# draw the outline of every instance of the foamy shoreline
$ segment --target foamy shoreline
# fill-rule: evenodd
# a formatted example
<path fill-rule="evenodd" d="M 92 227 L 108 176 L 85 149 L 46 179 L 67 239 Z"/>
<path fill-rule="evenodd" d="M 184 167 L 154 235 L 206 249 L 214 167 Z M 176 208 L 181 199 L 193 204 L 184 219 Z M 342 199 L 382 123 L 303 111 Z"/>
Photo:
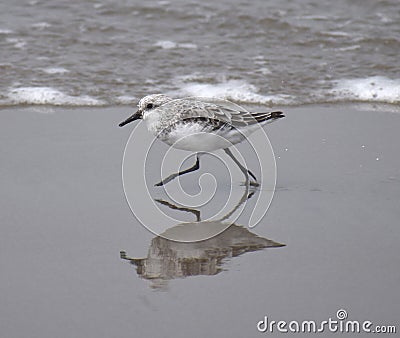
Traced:
<path fill-rule="evenodd" d="M 322 89 L 312 91 L 306 96 L 300 97 L 292 94 L 284 93 L 267 94 L 261 92 L 259 88 L 244 80 L 221 79 L 211 82 L 205 82 L 203 75 L 196 74 L 189 76 L 174 78 L 174 86 L 178 89 L 168 90 L 164 92 L 172 97 L 180 98 L 186 96 L 209 97 L 215 97 L 230 100 L 239 104 L 274 106 L 278 105 L 289 106 L 295 106 L 311 104 L 340 103 L 351 103 L 355 102 L 375 104 L 400 104 L 400 80 L 391 79 L 381 76 L 376 76 L 358 79 L 343 79 L 321 82 Z M 114 106 L 137 103 L 139 97 L 121 92 L 112 96 L 103 94 L 97 96 L 81 93 L 79 95 L 51 87 L 20 86 L 8 90 L 0 100 L 0 106 L 27 105 L 80 106 Z M 61 70 L 50 68 L 52 72 Z M 153 92 L 160 92 L 154 88 Z"/>

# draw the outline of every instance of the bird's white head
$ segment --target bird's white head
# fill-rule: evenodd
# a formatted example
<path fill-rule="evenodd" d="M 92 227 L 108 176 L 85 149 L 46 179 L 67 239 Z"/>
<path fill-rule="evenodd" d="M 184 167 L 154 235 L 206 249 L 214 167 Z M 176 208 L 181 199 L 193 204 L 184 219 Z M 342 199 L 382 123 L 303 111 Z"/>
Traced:
<path fill-rule="evenodd" d="M 138 104 L 138 108 L 137 112 L 132 115 L 127 119 L 119 124 L 120 128 L 121 127 L 135 120 L 139 119 L 143 119 L 144 115 L 154 109 L 159 107 L 164 104 L 172 100 L 172 98 L 162 94 L 154 94 L 143 97 Z"/>
<path fill-rule="evenodd" d="M 173 99 L 163 94 L 153 94 L 144 97 L 139 101 L 138 106 L 139 110 L 143 112 L 149 111 L 162 105 L 172 100 Z"/>

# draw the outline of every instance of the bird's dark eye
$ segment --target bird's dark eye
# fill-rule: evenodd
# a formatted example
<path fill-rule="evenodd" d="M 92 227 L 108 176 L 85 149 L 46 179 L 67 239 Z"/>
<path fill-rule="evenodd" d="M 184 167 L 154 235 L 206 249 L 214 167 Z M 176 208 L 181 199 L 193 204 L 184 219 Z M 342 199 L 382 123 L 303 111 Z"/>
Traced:
<path fill-rule="evenodd" d="M 154 105 L 152 103 L 148 103 L 146 106 L 147 109 L 152 109 Z"/>

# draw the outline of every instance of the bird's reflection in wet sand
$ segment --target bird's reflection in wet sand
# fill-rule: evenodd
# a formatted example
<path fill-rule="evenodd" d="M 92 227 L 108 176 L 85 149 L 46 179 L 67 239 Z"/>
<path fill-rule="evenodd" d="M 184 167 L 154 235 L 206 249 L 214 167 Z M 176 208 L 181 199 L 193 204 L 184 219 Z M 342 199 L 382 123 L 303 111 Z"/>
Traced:
<path fill-rule="evenodd" d="M 218 221 L 200 221 L 200 211 L 195 209 L 181 208 L 165 201 L 156 200 L 160 203 L 174 209 L 193 213 L 198 221 L 190 223 L 182 223 L 170 228 L 160 235 L 152 239 L 146 258 L 129 258 L 124 250 L 120 252 L 121 258 L 127 260 L 136 267 L 137 274 L 143 278 L 152 281 L 151 287 L 155 289 L 165 289 L 169 280 L 200 275 L 215 275 L 223 271 L 223 265 L 228 260 L 248 252 L 252 252 L 267 248 L 280 247 L 285 245 L 266 238 L 261 237 L 249 231 L 246 227 L 226 222 L 226 218 L 246 200 L 252 196 L 254 191 L 249 194 L 246 188 L 245 195 L 231 212 Z M 219 233 L 209 239 L 193 242 L 188 241 L 192 233 L 212 234 Z M 165 237 L 170 238 L 182 239 L 182 241 L 166 239 Z M 221 232 L 216 232 L 219 228 Z"/>

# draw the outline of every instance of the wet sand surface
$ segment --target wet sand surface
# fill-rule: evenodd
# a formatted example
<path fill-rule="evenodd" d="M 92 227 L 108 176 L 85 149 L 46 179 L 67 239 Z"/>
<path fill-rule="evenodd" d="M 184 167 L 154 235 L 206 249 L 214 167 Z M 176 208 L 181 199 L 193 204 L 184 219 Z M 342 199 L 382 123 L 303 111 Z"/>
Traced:
<path fill-rule="evenodd" d="M 276 156 L 277 182 L 275 196 L 266 215 L 257 227 L 249 230 L 245 224 L 236 224 L 211 241 L 192 244 L 181 244 L 156 237 L 137 222 L 126 203 L 121 180 L 121 165 L 124 148 L 131 129 L 119 129 L 116 125 L 129 114 L 131 108 L 13 108 L 1 110 L 2 122 L 0 126 L 1 173 L 0 302 L 0 326 L 3 337 L 205 337 L 253 337 L 263 335 L 257 331 L 257 323 L 266 316 L 273 320 L 335 320 L 337 309 L 346 309 L 350 320 L 369 320 L 376 324 L 398 325 L 399 304 L 400 178 L 400 114 L 388 106 L 375 110 L 364 107 L 334 105 L 285 108 L 286 118 L 266 128 Z M 188 222 L 196 222 L 196 213 L 188 214 Z M 244 188 L 237 184 L 237 192 Z"/>

